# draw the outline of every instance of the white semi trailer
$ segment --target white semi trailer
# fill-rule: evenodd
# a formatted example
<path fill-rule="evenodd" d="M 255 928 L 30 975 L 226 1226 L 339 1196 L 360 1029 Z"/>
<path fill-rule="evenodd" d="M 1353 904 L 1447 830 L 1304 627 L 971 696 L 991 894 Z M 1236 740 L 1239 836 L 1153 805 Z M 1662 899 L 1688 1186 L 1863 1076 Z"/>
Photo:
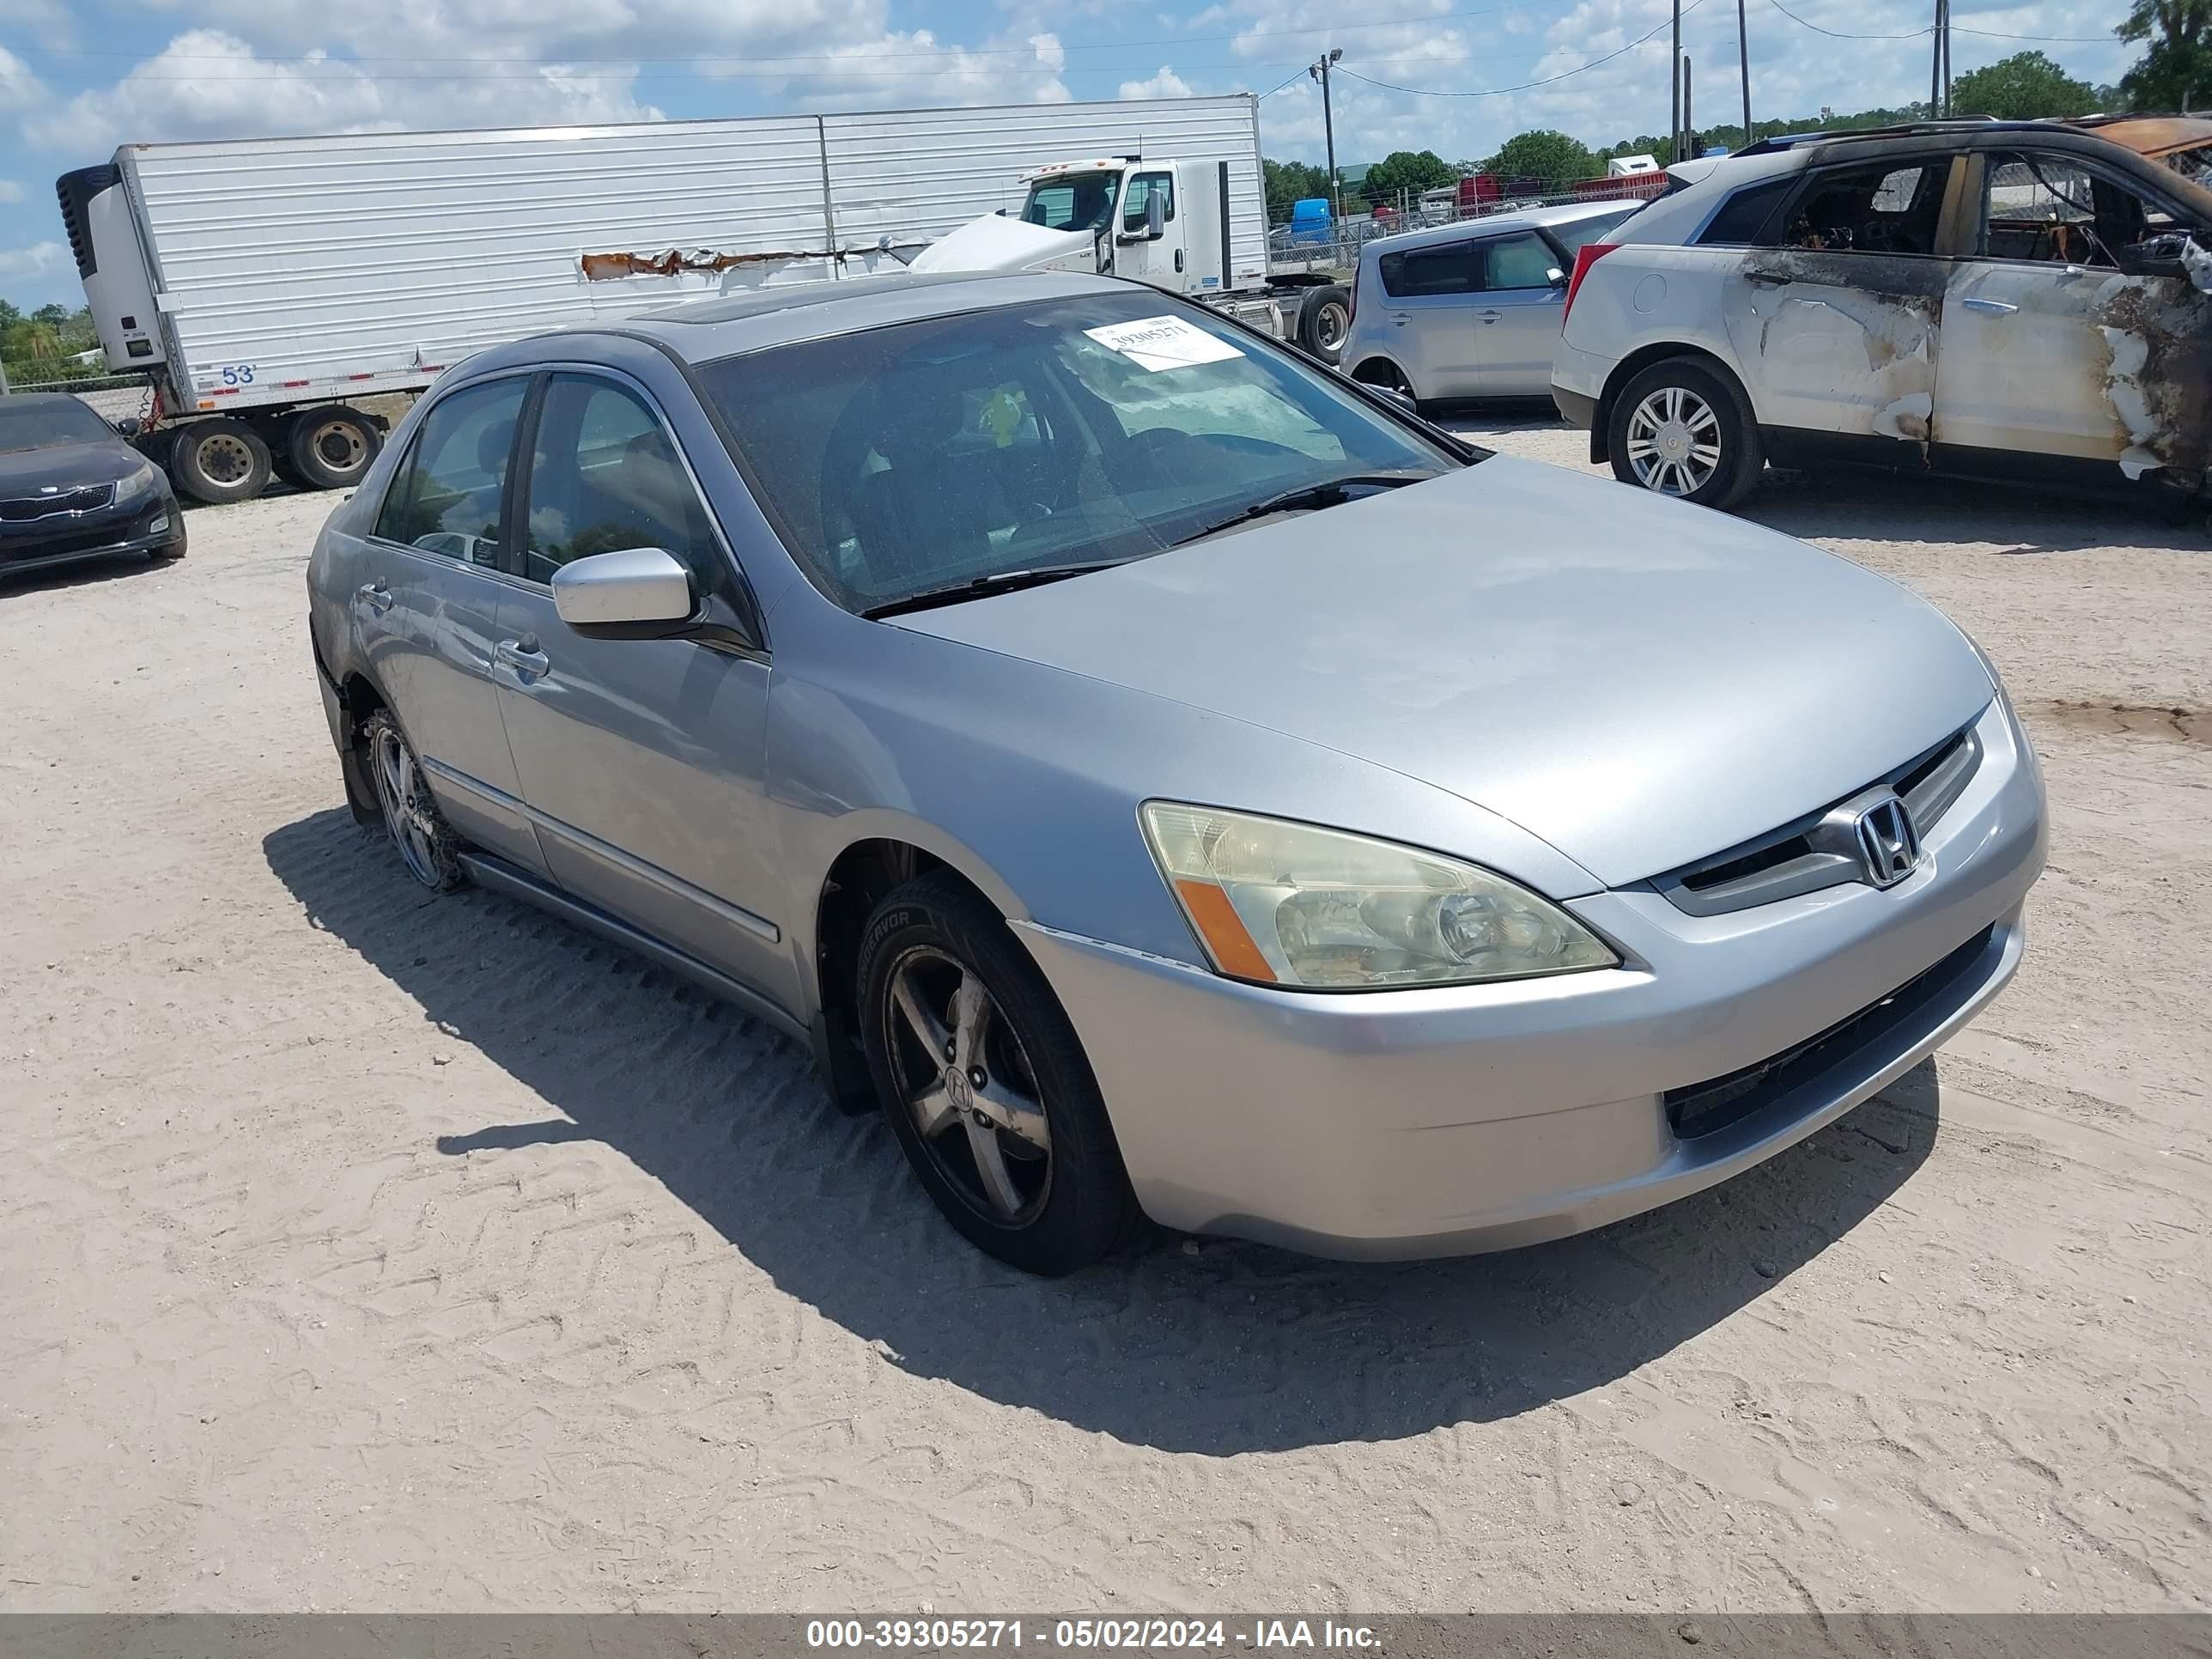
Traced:
<path fill-rule="evenodd" d="M 57 186 L 66 230 L 110 368 L 149 378 L 154 397 L 137 441 L 190 496 L 220 502 L 258 495 L 275 470 L 308 487 L 342 488 L 360 478 L 380 447 L 385 423 L 356 405 L 374 394 L 416 392 L 469 353 L 532 331 L 617 318 L 690 293 L 714 293 L 733 271 L 777 276 L 884 267 L 983 218 L 1012 234 L 1057 235 L 1079 269 L 1111 270 L 1212 299 L 1291 333 L 1327 276 L 1269 283 L 1256 100 L 1237 96 L 549 128 L 123 146 L 108 164 L 64 174 Z M 1041 159 L 1096 155 L 1116 179 L 1115 224 L 1097 235 L 1029 223 Z M 1164 158 L 1173 198 L 1124 224 L 1130 179 L 1161 173 L 1150 157 Z"/>

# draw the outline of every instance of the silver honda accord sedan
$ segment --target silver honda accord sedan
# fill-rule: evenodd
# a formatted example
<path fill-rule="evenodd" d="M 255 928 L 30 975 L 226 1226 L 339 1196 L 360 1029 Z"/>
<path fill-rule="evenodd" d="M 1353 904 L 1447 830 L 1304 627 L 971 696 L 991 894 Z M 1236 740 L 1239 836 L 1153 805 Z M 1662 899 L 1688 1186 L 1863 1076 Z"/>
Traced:
<path fill-rule="evenodd" d="M 1935 609 L 1852 564 L 1738 520 L 1460 444 L 1377 394 L 1200 307 L 1110 280 L 1043 276 L 876 279 L 703 301 L 487 350 L 441 380 L 319 535 L 309 568 L 313 654 L 350 804 L 426 888 L 476 883 L 540 905 L 696 978 L 811 1048 L 840 1105 L 882 1111 L 923 1188 L 970 1241 L 1024 1269 L 1064 1273 L 1112 1252 L 1140 1221 L 1383 1259 L 1510 1247 L 1589 1229 L 1719 1182 L 1809 1134 L 1916 1065 L 1998 992 L 2021 960 L 2023 902 L 2044 861 L 2044 796 L 2035 757 L 1987 659 Z"/>

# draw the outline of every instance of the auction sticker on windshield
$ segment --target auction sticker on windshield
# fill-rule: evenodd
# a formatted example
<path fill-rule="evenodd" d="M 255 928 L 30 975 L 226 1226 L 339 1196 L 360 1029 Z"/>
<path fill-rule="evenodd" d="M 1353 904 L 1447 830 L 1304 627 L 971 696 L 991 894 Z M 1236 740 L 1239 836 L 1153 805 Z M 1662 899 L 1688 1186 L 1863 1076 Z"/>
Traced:
<path fill-rule="evenodd" d="M 1151 372 L 1229 360 L 1244 356 L 1238 348 L 1176 316 L 1161 316 L 1085 330 L 1086 336 Z"/>

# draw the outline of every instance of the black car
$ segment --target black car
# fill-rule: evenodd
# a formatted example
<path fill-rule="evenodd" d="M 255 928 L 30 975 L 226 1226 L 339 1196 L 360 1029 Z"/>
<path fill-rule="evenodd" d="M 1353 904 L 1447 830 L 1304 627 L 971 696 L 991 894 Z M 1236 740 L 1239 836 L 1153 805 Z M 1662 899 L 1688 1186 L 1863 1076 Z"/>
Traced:
<path fill-rule="evenodd" d="M 181 557 L 186 550 L 186 530 L 167 477 L 80 399 L 64 393 L 0 397 L 0 574 L 118 553 L 140 552 L 164 561 Z"/>

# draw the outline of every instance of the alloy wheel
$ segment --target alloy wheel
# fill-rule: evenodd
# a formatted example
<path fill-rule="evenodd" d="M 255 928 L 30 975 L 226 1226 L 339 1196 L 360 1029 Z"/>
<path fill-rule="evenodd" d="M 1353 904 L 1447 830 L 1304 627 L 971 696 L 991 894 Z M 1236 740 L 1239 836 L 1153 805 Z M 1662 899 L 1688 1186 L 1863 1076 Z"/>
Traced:
<path fill-rule="evenodd" d="M 1648 489 L 1676 496 L 1692 495 L 1711 480 L 1722 462 L 1721 425 L 1718 415 L 1698 392 L 1680 386 L 1662 386 L 1652 391 L 1634 408 L 1626 428 L 1626 448 L 1629 462 L 1639 483 Z"/>
<path fill-rule="evenodd" d="M 386 827 L 410 872 L 427 886 L 442 885 L 434 851 L 434 826 L 429 798 L 418 766 L 395 726 L 380 723 L 373 734 L 370 769 Z"/>
<path fill-rule="evenodd" d="M 945 951 L 919 945 L 901 956 L 890 974 L 886 1037 L 902 1106 L 909 1115 L 925 1152 L 945 1181 L 978 1216 L 1001 1227 L 1019 1228 L 1036 1219 L 1050 1195 L 1053 1164 L 1048 1121 L 1033 1068 L 1018 1036 L 977 972 Z"/>

